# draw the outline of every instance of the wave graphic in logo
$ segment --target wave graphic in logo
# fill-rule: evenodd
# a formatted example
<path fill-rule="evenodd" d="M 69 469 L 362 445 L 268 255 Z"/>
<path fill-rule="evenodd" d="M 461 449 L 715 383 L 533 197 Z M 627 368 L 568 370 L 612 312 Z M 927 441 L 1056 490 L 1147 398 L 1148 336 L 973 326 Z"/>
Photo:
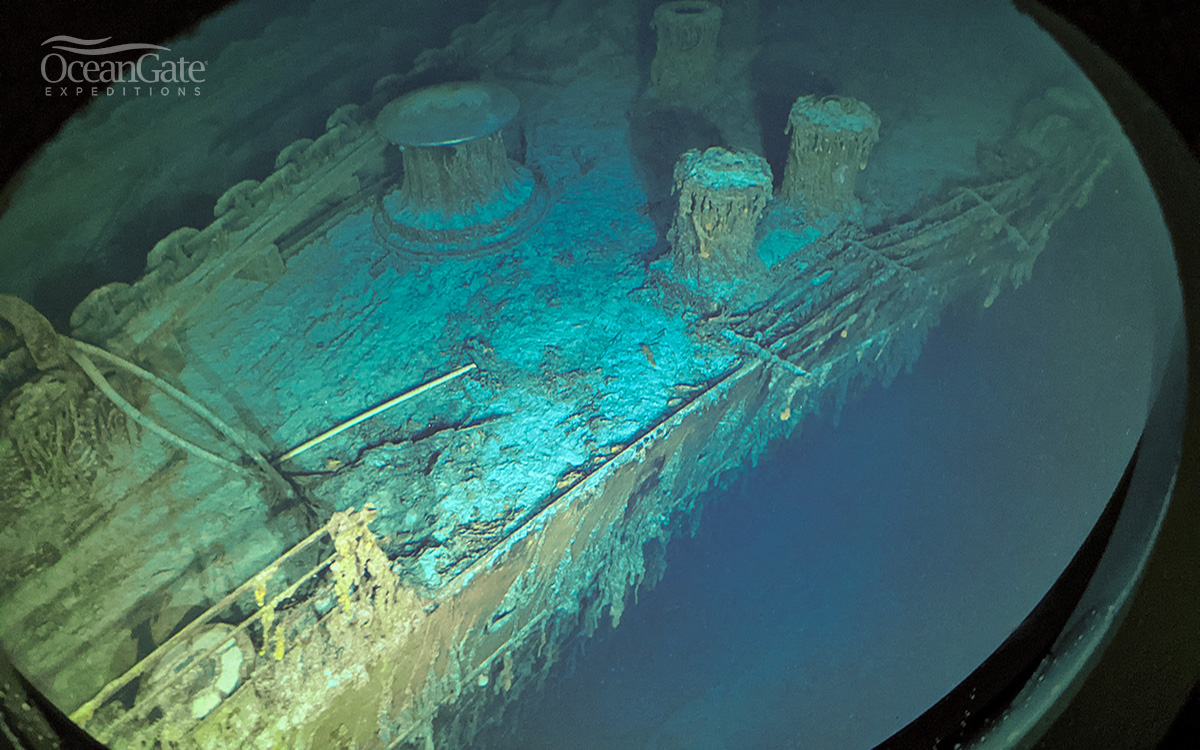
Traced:
<path fill-rule="evenodd" d="M 102 55 L 138 49 L 143 50 L 160 50 L 169 51 L 169 48 L 157 45 L 142 43 L 131 43 L 102 47 L 94 46 L 108 41 L 111 37 L 99 39 L 86 40 L 64 35 L 57 35 L 45 40 L 40 46 L 44 46 L 55 42 L 65 42 L 77 45 L 86 45 L 82 47 L 63 46 L 58 44 L 53 44 L 53 49 L 85 55 Z"/>

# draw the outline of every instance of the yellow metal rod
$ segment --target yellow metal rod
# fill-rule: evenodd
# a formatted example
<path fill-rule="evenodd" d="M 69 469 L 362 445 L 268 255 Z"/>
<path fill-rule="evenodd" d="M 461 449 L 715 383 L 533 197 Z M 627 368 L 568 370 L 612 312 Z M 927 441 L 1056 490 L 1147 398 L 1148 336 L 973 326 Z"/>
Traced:
<path fill-rule="evenodd" d="M 278 463 L 294 457 L 349 428 L 386 410 L 398 404 L 457 377 L 477 367 L 472 363 L 414 388 L 362 413 L 355 417 L 332 428 L 288 451 L 274 461 Z"/>

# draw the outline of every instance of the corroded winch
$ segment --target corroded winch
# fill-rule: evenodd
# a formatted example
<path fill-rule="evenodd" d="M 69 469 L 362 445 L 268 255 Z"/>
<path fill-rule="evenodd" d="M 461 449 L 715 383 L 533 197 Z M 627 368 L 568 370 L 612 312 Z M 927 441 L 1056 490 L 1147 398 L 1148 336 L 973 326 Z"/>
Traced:
<path fill-rule="evenodd" d="M 530 170 L 509 158 L 501 132 L 519 111 L 519 101 L 511 91 L 495 83 L 457 82 L 431 86 L 407 93 L 384 107 L 375 120 L 377 131 L 402 151 L 403 177 L 399 188 L 381 198 L 377 229 L 385 243 L 418 253 L 451 255 L 490 247 L 528 228 L 530 209 L 537 201 L 538 184 Z"/>

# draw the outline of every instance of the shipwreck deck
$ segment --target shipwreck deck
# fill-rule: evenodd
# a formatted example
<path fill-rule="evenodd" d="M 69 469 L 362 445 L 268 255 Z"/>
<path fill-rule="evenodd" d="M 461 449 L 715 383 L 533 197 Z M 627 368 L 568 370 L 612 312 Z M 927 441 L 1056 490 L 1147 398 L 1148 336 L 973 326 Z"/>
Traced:
<path fill-rule="evenodd" d="M 85 470 L 53 480 L 81 494 L 73 508 L 39 508 L 31 469 L 8 464 L 26 513 L 8 532 L 15 547 L 0 629 L 25 670 L 99 737 L 122 746 L 145 746 L 156 738 L 183 746 L 324 747 L 351 740 L 368 745 L 470 740 L 484 714 L 466 708 L 510 699 L 552 664 L 565 637 L 593 629 L 604 611 L 617 623 L 630 591 L 659 574 L 669 537 L 696 522 L 696 498 L 823 409 L 837 409 L 855 389 L 910 366 L 943 309 L 953 302 L 985 303 L 1028 276 L 1055 220 L 1086 197 L 1108 156 L 1078 97 L 1059 91 L 1031 101 L 972 181 L 959 180 L 909 214 L 885 217 L 868 229 L 859 220 L 810 222 L 780 203 L 768 209 L 745 280 L 763 291 L 754 305 L 728 310 L 676 275 L 663 250 L 662 202 L 631 149 L 629 112 L 649 110 L 631 54 L 600 74 L 581 73 L 567 82 L 508 81 L 523 102 L 524 162 L 538 178 L 542 204 L 525 231 L 481 252 L 437 259 L 404 250 L 380 231 L 379 213 L 400 175 L 370 119 L 379 103 L 338 109 L 321 136 L 284 149 L 271 176 L 230 188 L 208 228 L 179 230 L 153 248 L 142 280 L 98 289 L 74 314 L 72 336 L 137 363 L 213 412 L 208 420 L 151 380 L 95 360 L 138 411 L 219 460 L 179 449 L 131 420 L 96 418 L 106 442 Z M 475 369 L 286 461 L 277 458 L 315 434 L 438 375 L 471 363 Z M 729 138 L 751 143 L 754 133 L 734 129 Z"/>

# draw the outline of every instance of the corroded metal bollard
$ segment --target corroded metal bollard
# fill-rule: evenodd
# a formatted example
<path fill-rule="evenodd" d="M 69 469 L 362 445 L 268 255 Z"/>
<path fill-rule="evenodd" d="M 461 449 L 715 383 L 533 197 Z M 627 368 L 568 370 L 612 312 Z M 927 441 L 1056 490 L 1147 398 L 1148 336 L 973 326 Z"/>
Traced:
<path fill-rule="evenodd" d="M 768 162 L 758 155 L 715 147 L 702 152 L 695 149 L 687 151 L 677 163 L 674 171 L 675 189 L 679 195 L 679 203 L 668 237 L 676 267 L 684 275 L 694 279 L 735 278 L 744 275 L 745 265 L 753 249 L 756 227 L 771 197 L 772 177 Z"/>
<path fill-rule="evenodd" d="M 781 190 L 781 199 L 816 218 L 847 211 L 856 205 L 854 190 L 857 173 L 865 168 L 871 149 L 879 137 L 880 119 L 866 104 L 852 98 L 803 96 L 795 101 L 785 130 L 791 134 L 791 142 Z"/>
<path fill-rule="evenodd" d="M 722 14 L 721 8 L 703 0 L 678 0 L 658 6 L 654 13 L 652 24 L 657 33 L 657 50 L 651 66 L 651 82 L 661 100 L 670 103 L 686 103 L 711 86 L 712 71 L 716 63 L 716 49 Z"/>

